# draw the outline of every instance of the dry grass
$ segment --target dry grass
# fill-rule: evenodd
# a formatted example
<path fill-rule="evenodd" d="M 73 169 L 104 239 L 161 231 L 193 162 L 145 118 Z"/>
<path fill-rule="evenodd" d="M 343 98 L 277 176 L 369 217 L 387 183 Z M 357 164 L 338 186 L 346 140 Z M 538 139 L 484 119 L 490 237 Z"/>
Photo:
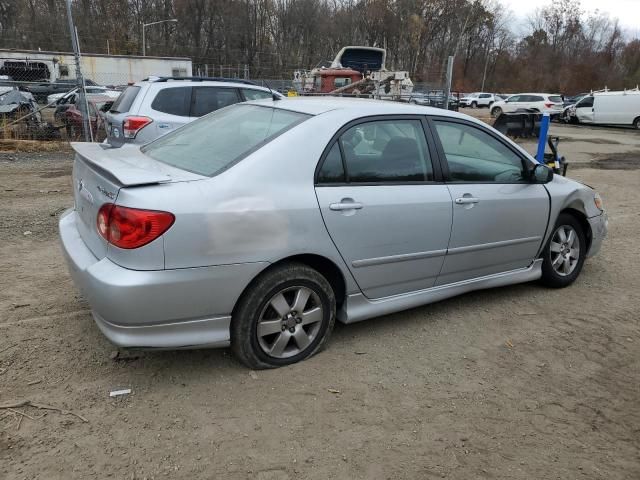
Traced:
<path fill-rule="evenodd" d="M 0 152 L 69 152 L 73 152 L 68 141 L 51 141 L 29 140 L 5 139 L 0 139 Z"/>

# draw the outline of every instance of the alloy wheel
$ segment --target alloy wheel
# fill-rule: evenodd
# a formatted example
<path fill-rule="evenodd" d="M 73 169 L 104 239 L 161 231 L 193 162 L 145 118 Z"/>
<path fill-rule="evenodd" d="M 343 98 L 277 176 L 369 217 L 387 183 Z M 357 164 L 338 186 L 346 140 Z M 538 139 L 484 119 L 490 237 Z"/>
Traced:
<path fill-rule="evenodd" d="M 265 354 L 275 358 L 287 358 L 300 354 L 312 345 L 321 329 L 324 314 L 319 296 L 309 288 L 301 286 L 297 286 L 284 289 L 275 294 L 267 303 L 263 309 L 256 327 L 258 343 Z"/>
<path fill-rule="evenodd" d="M 573 227 L 569 225 L 561 225 L 555 231 L 551 240 L 550 245 L 551 265 L 555 272 L 561 276 L 568 276 L 574 271 L 578 264 L 580 255 L 580 242 L 577 233 Z"/>

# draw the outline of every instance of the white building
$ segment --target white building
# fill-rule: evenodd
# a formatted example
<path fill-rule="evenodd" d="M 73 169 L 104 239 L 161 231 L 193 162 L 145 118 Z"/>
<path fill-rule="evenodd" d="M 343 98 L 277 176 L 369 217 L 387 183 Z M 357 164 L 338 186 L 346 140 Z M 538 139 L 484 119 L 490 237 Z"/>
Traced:
<path fill-rule="evenodd" d="M 192 62 L 190 58 L 89 54 L 82 53 L 81 67 L 85 77 L 103 85 L 121 85 L 138 81 L 150 76 L 192 76 Z M 12 50 L 0 49 L 0 75 L 7 75 L 18 81 L 40 81 L 45 80 L 54 81 L 64 79 L 75 79 L 75 62 L 73 54 L 68 52 L 59 52 L 24 50 Z"/>

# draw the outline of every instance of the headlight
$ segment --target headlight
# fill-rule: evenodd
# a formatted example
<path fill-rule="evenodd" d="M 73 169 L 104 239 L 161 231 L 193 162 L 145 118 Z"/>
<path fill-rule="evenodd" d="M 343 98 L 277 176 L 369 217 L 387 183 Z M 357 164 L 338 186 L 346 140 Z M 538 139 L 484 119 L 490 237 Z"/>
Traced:
<path fill-rule="evenodd" d="M 604 210 L 603 206 L 603 202 L 602 199 L 598 193 L 595 193 L 594 198 L 594 203 L 597 208 L 602 211 Z"/>

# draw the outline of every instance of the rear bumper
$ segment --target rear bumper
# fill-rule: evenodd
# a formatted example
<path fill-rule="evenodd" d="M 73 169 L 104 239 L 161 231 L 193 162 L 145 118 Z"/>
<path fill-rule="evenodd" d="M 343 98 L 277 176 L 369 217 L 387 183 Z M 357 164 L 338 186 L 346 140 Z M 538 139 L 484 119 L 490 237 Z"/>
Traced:
<path fill-rule="evenodd" d="M 591 244 L 587 256 L 590 257 L 596 255 L 600 250 L 603 242 L 608 232 L 608 216 L 605 211 L 602 214 L 588 219 L 591 228 L 592 236 Z"/>
<path fill-rule="evenodd" d="M 239 296 L 252 279 L 269 264 L 263 262 L 167 270 L 139 271 L 121 267 L 107 258 L 99 259 L 94 256 L 80 236 L 75 223 L 76 211 L 70 210 L 63 214 L 59 223 L 61 244 L 72 278 L 89 303 L 96 323 L 107 338 L 116 345 L 127 347 L 176 348 L 203 346 L 224 346 L 229 344 L 231 313 Z"/>

